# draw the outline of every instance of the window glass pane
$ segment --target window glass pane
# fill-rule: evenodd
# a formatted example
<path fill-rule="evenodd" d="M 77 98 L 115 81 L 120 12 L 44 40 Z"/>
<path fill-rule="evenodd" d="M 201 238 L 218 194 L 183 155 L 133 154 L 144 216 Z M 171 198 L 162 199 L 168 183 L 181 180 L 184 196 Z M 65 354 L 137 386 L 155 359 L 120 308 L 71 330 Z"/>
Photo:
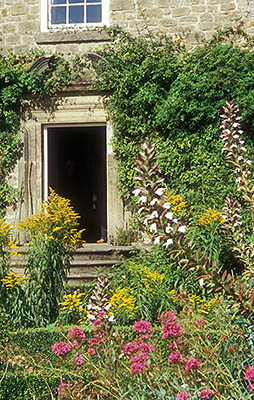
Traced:
<path fill-rule="evenodd" d="M 54 24 L 66 24 L 66 7 L 52 7 L 51 10 L 51 23 Z"/>
<path fill-rule="evenodd" d="M 90 4 L 93 3 L 102 3 L 102 0 L 88 0 L 85 2 Z"/>
<path fill-rule="evenodd" d="M 86 9 L 87 11 L 87 15 L 86 22 L 89 23 L 96 23 L 101 22 L 102 18 L 102 14 L 101 5 L 88 5 Z"/>
<path fill-rule="evenodd" d="M 66 0 L 51 0 L 51 5 L 66 4 Z"/>
<path fill-rule="evenodd" d="M 83 4 L 85 3 L 85 0 L 69 0 L 69 3 L 72 4 L 76 3 Z"/>
<path fill-rule="evenodd" d="M 69 9 L 69 22 L 72 23 L 84 23 L 84 6 L 70 6 Z"/>

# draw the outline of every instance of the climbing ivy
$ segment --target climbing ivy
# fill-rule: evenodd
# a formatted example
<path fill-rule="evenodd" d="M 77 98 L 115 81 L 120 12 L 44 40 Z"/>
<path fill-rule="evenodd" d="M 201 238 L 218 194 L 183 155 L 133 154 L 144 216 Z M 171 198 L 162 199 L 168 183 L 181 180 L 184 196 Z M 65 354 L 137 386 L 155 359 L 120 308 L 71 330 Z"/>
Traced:
<path fill-rule="evenodd" d="M 9 184 L 9 177 L 22 153 L 22 143 L 19 134 L 20 125 L 22 113 L 22 101 L 26 96 L 30 95 L 30 100 L 35 96 L 33 101 L 39 101 L 41 96 L 47 95 L 53 98 L 57 93 L 70 79 L 71 73 L 69 63 L 65 60 L 60 55 L 56 54 L 51 58 L 49 67 L 43 71 L 43 80 L 41 74 L 35 70 L 30 70 L 30 68 L 37 58 L 44 54 L 40 51 L 36 50 L 25 54 L 19 55 L 11 53 L 6 55 L 0 55 L 0 218 L 4 215 L 8 206 L 15 206 L 20 193 Z"/>
<path fill-rule="evenodd" d="M 196 212 L 212 207 L 222 207 L 226 194 L 237 194 L 232 172 L 228 167 L 221 154 L 219 119 L 225 100 L 233 100 L 239 105 L 247 135 L 246 140 L 248 152 L 253 154 L 254 79 L 254 62 L 253 41 L 239 28 L 229 28 L 225 31 L 217 32 L 211 40 L 198 45 L 188 52 L 182 42 L 174 42 L 168 35 L 152 34 L 133 36 L 122 31 L 112 30 L 112 42 L 99 51 L 100 59 L 95 68 L 97 75 L 95 87 L 100 90 L 108 91 L 106 106 L 114 127 L 114 148 L 119 164 L 119 185 L 122 197 L 130 203 L 133 184 L 135 161 L 141 142 L 148 139 L 157 143 L 157 152 L 163 174 L 167 183 L 173 191 L 183 195 L 191 207 L 195 207 Z"/>

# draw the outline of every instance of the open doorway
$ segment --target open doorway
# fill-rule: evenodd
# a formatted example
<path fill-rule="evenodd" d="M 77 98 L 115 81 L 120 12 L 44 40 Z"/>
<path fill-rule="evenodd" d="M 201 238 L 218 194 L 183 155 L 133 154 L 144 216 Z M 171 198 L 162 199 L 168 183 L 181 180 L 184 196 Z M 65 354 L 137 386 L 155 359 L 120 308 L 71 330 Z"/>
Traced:
<path fill-rule="evenodd" d="M 81 216 L 80 221 L 80 229 L 86 228 L 83 237 L 88 243 L 94 243 L 107 231 L 107 199 L 106 195 L 107 191 L 106 176 L 106 126 L 97 126 L 69 127 L 47 127 L 48 167 L 48 187 L 52 187 L 58 194 L 71 200 L 71 202 L 76 212 Z"/>

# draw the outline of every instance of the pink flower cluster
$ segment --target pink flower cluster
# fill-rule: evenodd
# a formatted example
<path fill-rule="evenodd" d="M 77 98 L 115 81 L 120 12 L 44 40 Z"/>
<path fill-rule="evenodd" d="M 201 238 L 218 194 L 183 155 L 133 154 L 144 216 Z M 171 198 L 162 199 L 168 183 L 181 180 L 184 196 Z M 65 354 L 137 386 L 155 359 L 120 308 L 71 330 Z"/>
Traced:
<path fill-rule="evenodd" d="M 77 398 L 75 399 L 81 398 L 83 391 L 83 381 L 79 380 L 76 385 L 75 383 L 74 386 L 68 379 L 67 383 L 66 383 L 61 380 L 61 382 L 58 388 L 58 398 L 59 400 L 63 400 L 71 398 Z"/>
<path fill-rule="evenodd" d="M 179 324 L 178 324 L 176 315 L 172 312 L 169 311 L 165 313 L 158 320 L 165 325 L 162 326 L 162 339 L 166 339 L 183 336 L 182 335 L 183 331 Z"/>
<path fill-rule="evenodd" d="M 245 373 L 244 379 L 248 381 L 249 385 L 248 384 L 248 389 L 251 393 L 252 392 L 254 391 L 254 368 L 250 368 L 246 370 Z"/>
<path fill-rule="evenodd" d="M 189 394 L 186 392 L 180 392 L 177 397 L 176 400 L 185 400 L 191 397 L 190 394 Z"/>
<path fill-rule="evenodd" d="M 156 351 L 151 344 L 146 342 L 149 338 L 152 329 L 151 324 L 147 321 L 139 320 L 141 321 L 136 322 L 134 326 L 134 332 L 139 334 L 139 337 L 128 343 L 123 347 L 124 354 L 131 357 L 130 374 L 138 373 L 142 373 L 148 369 L 149 363 L 149 353 Z"/>
<path fill-rule="evenodd" d="M 174 350 L 170 354 L 168 358 L 168 362 L 172 364 L 185 364 L 184 370 L 187 374 L 190 370 L 194 370 L 200 368 L 200 364 L 198 360 L 194 358 L 189 359 L 186 363 L 185 356 L 180 354 L 179 351 L 183 352 L 183 348 L 185 344 L 185 341 L 181 339 L 176 339 L 183 335 L 182 329 L 178 323 L 177 317 L 175 313 L 168 311 L 163 314 L 158 319 L 162 325 L 162 338 L 169 341 L 170 340 L 169 346 L 170 350 Z"/>
<path fill-rule="evenodd" d="M 143 320 L 139 320 L 141 321 L 137 321 L 134 325 L 134 331 L 135 333 L 144 334 L 150 334 L 152 330 L 150 322 Z"/>
<path fill-rule="evenodd" d="M 200 398 L 203 399 L 210 399 L 213 395 L 213 393 L 206 389 L 202 389 L 200 392 Z"/>
<path fill-rule="evenodd" d="M 85 337 L 85 335 L 81 328 L 75 326 L 68 332 L 67 337 L 69 339 L 74 339 L 80 344 L 82 344 L 83 340 Z"/>
<path fill-rule="evenodd" d="M 61 342 L 59 342 L 53 345 L 52 348 L 53 352 L 58 356 L 64 355 L 70 352 L 73 348 L 77 348 L 78 343 L 76 342 L 78 341 L 75 341 L 71 343 Z"/>
<path fill-rule="evenodd" d="M 181 356 L 178 352 L 179 351 L 175 351 L 171 353 L 168 358 L 168 362 L 171 363 L 184 363 L 185 361 L 184 357 Z"/>
<path fill-rule="evenodd" d="M 103 352 L 103 346 L 107 341 L 106 329 L 106 325 L 108 321 L 107 314 L 104 310 L 102 310 L 97 313 L 96 318 L 92 323 L 93 332 L 93 336 L 89 341 L 89 346 L 87 350 L 88 354 L 95 355 L 97 351 L 101 353 Z"/>
<path fill-rule="evenodd" d="M 73 342 L 69 343 L 63 342 L 59 342 L 55 344 L 52 346 L 52 350 L 57 356 L 61 356 L 66 354 L 70 352 L 73 349 L 77 349 L 79 345 L 82 345 L 83 340 L 85 337 L 85 335 L 81 328 L 77 327 L 74 327 L 68 332 L 67 337 L 69 339 L 75 339 Z M 84 361 L 81 355 L 77 353 L 75 357 L 76 363 L 76 365 L 82 365 Z"/>
<path fill-rule="evenodd" d="M 187 372 L 191 369 L 196 369 L 200 368 L 200 364 L 199 361 L 198 361 L 194 358 L 190 358 L 192 359 L 188 360 L 185 366 L 185 369 Z"/>

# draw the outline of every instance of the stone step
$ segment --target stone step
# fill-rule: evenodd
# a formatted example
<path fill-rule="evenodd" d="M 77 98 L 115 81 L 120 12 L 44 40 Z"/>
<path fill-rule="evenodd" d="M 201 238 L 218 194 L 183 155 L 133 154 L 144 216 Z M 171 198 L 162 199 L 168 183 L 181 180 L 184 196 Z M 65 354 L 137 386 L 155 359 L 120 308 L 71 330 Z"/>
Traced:
<path fill-rule="evenodd" d="M 81 248 L 77 250 L 71 263 L 70 271 L 68 275 L 68 284 L 76 284 L 88 282 L 96 278 L 99 270 L 103 270 L 108 271 L 112 268 L 114 268 L 121 264 L 120 256 L 128 257 L 130 253 L 135 248 L 128 246 L 113 246 L 106 243 L 104 244 L 84 244 Z M 24 274 L 25 258 L 25 254 L 28 248 L 24 246 L 19 248 L 19 253 L 24 255 L 17 260 L 17 257 L 13 258 L 12 263 L 12 269 L 15 273 Z M 16 264 L 18 260 L 21 264 Z"/>

